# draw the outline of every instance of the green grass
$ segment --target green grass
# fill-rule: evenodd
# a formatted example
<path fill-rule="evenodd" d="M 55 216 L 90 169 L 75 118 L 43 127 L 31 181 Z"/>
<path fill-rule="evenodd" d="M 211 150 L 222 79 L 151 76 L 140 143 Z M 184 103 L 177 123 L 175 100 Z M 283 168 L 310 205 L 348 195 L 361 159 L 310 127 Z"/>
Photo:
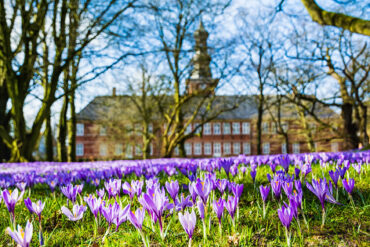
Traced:
<path fill-rule="evenodd" d="M 326 203 L 327 215 L 325 226 L 321 230 L 321 207 L 317 198 L 303 186 L 303 200 L 304 210 L 309 226 L 307 230 L 301 215 L 300 222 L 303 234 L 299 234 L 297 224 L 293 219 L 292 228 L 292 246 L 368 246 L 370 239 L 370 185 L 369 166 L 364 164 L 361 179 L 354 169 L 350 168 L 350 177 L 355 178 L 356 182 L 353 196 L 355 207 L 351 206 L 348 196 L 339 179 L 339 202 L 344 205 L 335 205 Z M 257 168 L 256 190 L 249 175 L 237 176 L 230 180 L 244 184 L 244 191 L 239 205 L 240 209 L 239 219 L 235 231 L 232 230 L 230 218 L 225 208 L 222 229 L 222 235 L 220 236 L 216 217 L 210 207 L 207 212 L 212 214 L 211 230 L 208 236 L 208 241 L 204 245 L 203 238 L 203 230 L 197 209 L 197 223 L 194 233 L 193 246 L 286 246 L 285 233 L 277 214 L 278 202 L 273 200 L 269 194 L 268 212 L 264 220 L 262 216 L 262 200 L 257 187 L 268 184 L 266 174 L 271 172 L 268 166 Z M 71 222 L 62 214 L 60 209 L 68 201 L 58 190 L 53 198 L 47 185 L 37 185 L 32 189 L 30 197 L 33 202 L 39 199 L 46 202 L 42 220 L 43 234 L 45 241 L 45 246 L 142 246 L 142 241 L 140 235 L 129 221 L 123 223 L 117 232 L 111 231 L 103 244 L 102 240 L 107 224 L 104 219 L 96 237 L 94 237 L 94 218 L 88 208 L 82 220 L 75 222 Z M 181 225 L 176 214 L 165 219 L 164 228 L 168 228 L 166 238 L 162 241 L 157 228 L 156 232 L 152 231 L 150 219 L 147 213 L 144 223 L 144 230 L 150 241 L 151 246 L 188 246 L 188 237 Z M 38 226 L 37 219 L 29 213 L 22 201 L 17 204 L 15 211 L 17 224 L 25 226 L 27 219 L 33 220 L 34 229 L 32 242 L 31 246 L 38 246 Z M 0 229 L 2 234 L 0 238 L 0 246 L 16 246 L 5 230 L 10 224 L 9 215 L 3 202 L 0 207 Z M 189 180 L 180 174 L 170 178 L 161 174 L 160 181 L 163 186 L 166 180 L 175 179 L 187 184 Z M 312 177 L 322 177 L 322 172 L 319 165 L 313 165 L 312 171 L 306 179 L 311 182 Z M 83 196 L 95 192 L 95 187 L 85 185 Z M 125 195 L 120 197 L 124 207 L 129 201 L 129 197 Z M 136 197 L 132 203 L 134 209 L 140 206 Z M 332 167 L 323 170 L 325 177 L 329 179 L 328 172 Z M 227 177 L 223 171 L 216 176 L 219 177 Z M 129 181 L 136 178 L 131 176 L 123 179 Z M 27 189 L 24 199 L 29 195 Z M 82 198 L 78 198 L 78 203 L 81 203 Z M 215 196 L 219 198 L 218 191 Z M 283 200 L 287 201 L 284 194 Z M 112 198 L 109 202 L 115 202 Z M 188 194 L 187 190 L 184 194 Z"/>

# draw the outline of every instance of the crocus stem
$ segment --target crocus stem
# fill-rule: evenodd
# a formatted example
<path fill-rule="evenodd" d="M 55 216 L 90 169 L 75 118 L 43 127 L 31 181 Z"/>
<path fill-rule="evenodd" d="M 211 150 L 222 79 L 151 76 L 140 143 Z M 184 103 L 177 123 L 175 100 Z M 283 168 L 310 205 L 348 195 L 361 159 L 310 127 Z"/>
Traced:
<path fill-rule="evenodd" d="M 287 242 L 287 246 L 290 247 L 290 236 L 288 228 L 285 227 L 286 238 Z"/>
<path fill-rule="evenodd" d="M 95 223 L 94 232 L 94 236 L 95 238 L 97 234 L 98 222 L 97 217 L 95 217 Z"/>
<path fill-rule="evenodd" d="M 203 234 L 204 244 L 206 242 L 207 238 L 207 234 L 206 229 L 207 231 L 206 226 L 206 224 L 204 220 L 202 221 L 203 223 Z"/>
<path fill-rule="evenodd" d="M 41 215 L 39 218 L 39 238 L 40 246 L 43 246 L 44 244 L 44 242 L 42 230 Z"/>
<path fill-rule="evenodd" d="M 149 247 L 149 242 L 147 243 L 145 236 L 146 235 L 142 232 L 144 231 L 139 230 L 139 232 L 142 238 L 143 243 L 145 247 Z"/>
<path fill-rule="evenodd" d="M 326 212 L 324 208 L 322 210 L 322 222 L 321 229 L 323 229 L 325 222 Z"/>
<path fill-rule="evenodd" d="M 239 220 L 239 204 L 237 207 L 237 213 L 236 211 L 237 216 L 237 220 Z"/>
<path fill-rule="evenodd" d="M 219 224 L 219 232 L 221 238 L 222 236 L 222 226 L 220 222 Z"/>
<path fill-rule="evenodd" d="M 350 193 L 349 196 L 350 200 L 353 210 L 355 210 L 355 206 L 352 195 Z"/>
<path fill-rule="evenodd" d="M 308 230 L 309 230 L 309 226 L 304 213 L 303 209 L 301 207 L 301 211 L 304 221 L 304 222 Z"/>
<path fill-rule="evenodd" d="M 266 212 L 265 202 L 263 200 L 263 218 L 265 218 Z"/>
<path fill-rule="evenodd" d="M 189 242 L 188 247 L 191 247 L 192 245 L 192 238 L 189 238 Z"/>
<path fill-rule="evenodd" d="M 338 194 L 339 196 L 338 191 L 338 185 L 336 188 L 336 199 L 338 202 Z"/>

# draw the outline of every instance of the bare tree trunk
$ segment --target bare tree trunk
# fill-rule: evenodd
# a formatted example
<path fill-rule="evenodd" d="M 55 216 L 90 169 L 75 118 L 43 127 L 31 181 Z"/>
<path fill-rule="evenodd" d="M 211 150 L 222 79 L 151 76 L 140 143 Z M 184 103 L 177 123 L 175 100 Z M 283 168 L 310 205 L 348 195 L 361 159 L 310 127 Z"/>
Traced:
<path fill-rule="evenodd" d="M 358 128 L 356 124 L 353 123 L 353 108 L 352 104 L 344 102 L 341 108 L 341 115 L 343 122 L 343 135 L 345 142 L 345 149 L 348 150 L 354 149 L 358 148 L 359 140 L 357 133 Z"/>
<path fill-rule="evenodd" d="M 46 119 L 45 126 L 45 135 L 44 133 L 46 152 L 46 160 L 49 161 L 53 161 L 54 156 L 53 151 L 53 137 L 51 123 L 51 114 L 49 114 Z"/>
<path fill-rule="evenodd" d="M 68 71 L 65 72 L 64 87 L 64 92 L 65 94 L 63 98 L 63 103 L 59 118 L 58 137 L 57 151 L 58 155 L 58 160 L 62 162 L 66 162 L 67 160 L 67 152 L 66 141 L 68 129 L 67 122 L 68 99 L 68 74 L 67 76 Z"/>

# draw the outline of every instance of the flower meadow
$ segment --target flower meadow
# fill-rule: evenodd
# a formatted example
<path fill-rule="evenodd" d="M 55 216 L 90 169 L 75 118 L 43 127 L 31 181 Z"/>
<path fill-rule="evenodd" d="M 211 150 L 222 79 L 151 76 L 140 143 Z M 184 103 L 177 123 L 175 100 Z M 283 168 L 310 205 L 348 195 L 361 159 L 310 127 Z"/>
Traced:
<path fill-rule="evenodd" d="M 339 245 L 346 246 L 368 246 L 370 239 L 370 183 L 369 173 L 370 151 L 258 156 L 245 156 L 205 159 L 162 159 L 139 161 L 105 161 L 73 163 L 42 162 L 26 163 L 0 163 L 0 212 L 1 246 L 190 246 L 319 246 Z"/>

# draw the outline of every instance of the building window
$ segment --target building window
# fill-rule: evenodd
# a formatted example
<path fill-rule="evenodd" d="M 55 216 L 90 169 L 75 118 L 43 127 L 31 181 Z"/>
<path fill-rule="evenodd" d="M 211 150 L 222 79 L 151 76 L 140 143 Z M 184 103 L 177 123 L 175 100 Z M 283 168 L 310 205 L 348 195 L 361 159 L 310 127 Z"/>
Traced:
<path fill-rule="evenodd" d="M 246 135 L 249 135 L 250 133 L 250 123 L 248 122 L 243 122 L 242 125 L 242 133 Z"/>
<path fill-rule="evenodd" d="M 263 143 L 263 154 L 267 154 L 266 155 L 270 153 L 270 143 Z"/>
<path fill-rule="evenodd" d="M 211 155 L 212 153 L 211 147 L 211 143 L 204 143 L 204 154 L 207 155 Z"/>
<path fill-rule="evenodd" d="M 76 135 L 79 136 L 84 136 L 84 124 L 80 123 L 77 123 L 76 128 Z"/>
<path fill-rule="evenodd" d="M 281 125 L 284 132 L 286 133 L 288 130 L 288 123 L 287 122 L 283 122 Z"/>
<path fill-rule="evenodd" d="M 299 143 L 293 143 L 293 153 L 296 154 L 300 153 L 300 147 Z"/>
<path fill-rule="evenodd" d="M 141 136 L 142 135 L 142 131 L 141 126 L 140 124 L 135 124 L 134 128 L 135 130 L 135 132 L 137 136 Z"/>
<path fill-rule="evenodd" d="M 234 144 L 233 142 L 233 154 L 240 154 L 240 143 L 239 142 L 235 142 Z"/>
<path fill-rule="evenodd" d="M 224 151 L 223 149 L 225 155 L 227 155 L 231 154 L 231 144 L 229 143 L 223 143 L 223 147 Z"/>
<path fill-rule="evenodd" d="M 148 131 L 149 133 L 153 133 L 153 124 L 150 123 L 148 126 Z"/>
<path fill-rule="evenodd" d="M 251 146 L 249 142 L 245 142 L 244 144 L 243 142 L 243 154 L 249 154 L 247 155 L 251 154 Z"/>
<path fill-rule="evenodd" d="M 221 155 L 221 143 L 214 143 L 213 146 L 213 153 L 215 157 L 220 157 Z"/>
<path fill-rule="evenodd" d="M 236 135 L 240 134 L 240 123 L 238 122 L 233 122 L 232 125 L 232 130 L 234 135 Z"/>
<path fill-rule="evenodd" d="M 133 149 L 131 144 L 127 144 L 126 149 L 126 158 L 133 158 Z"/>
<path fill-rule="evenodd" d="M 152 142 L 149 146 L 150 150 L 150 156 L 153 156 L 154 151 Z"/>
<path fill-rule="evenodd" d="M 271 126 L 271 133 L 276 134 L 277 132 L 277 124 L 276 123 L 272 123 Z"/>
<path fill-rule="evenodd" d="M 84 154 L 84 144 L 82 143 L 77 143 L 76 146 L 76 155 L 79 156 L 83 156 Z"/>
<path fill-rule="evenodd" d="M 213 123 L 213 131 L 214 135 L 220 135 L 221 133 L 221 124 L 219 123 Z"/>
<path fill-rule="evenodd" d="M 142 145 L 140 144 L 136 144 L 135 147 L 135 153 L 137 156 L 141 156 L 142 154 Z"/>
<path fill-rule="evenodd" d="M 197 155 L 201 155 L 202 153 L 202 143 L 195 143 L 194 146 L 194 154 Z"/>
<path fill-rule="evenodd" d="M 115 155 L 122 155 L 123 151 L 123 145 L 121 144 L 116 144 L 115 147 Z"/>
<path fill-rule="evenodd" d="M 106 126 L 100 126 L 100 128 L 99 135 L 102 136 L 106 136 L 107 132 L 107 130 Z"/>
<path fill-rule="evenodd" d="M 211 135 L 211 124 L 209 123 L 205 123 L 204 126 L 204 130 L 203 131 L 204 135 Z"/>
<path fill-rule="evenodd" d="M 103 143 L 101 144 L 100 144 L 99 148 L 99 152 L 100 156 L 106 156 L 107 154 L 108 149 L 107 144 Z"/>
<path fill-rule="evenodd" d="M 269 123 L 267 122 L 263 122 L 262 125 L 262 132 L 264 133 L 268 133 L 269 131 Z"/>
<path fill-rule="evenodd" d="M 223 123 L 223 134 L 228 135 L 231 133 L 230 123 Z"/>
<path fill-rule="evenodd" d="M 174 150 L 175 157 L 176 156 L 180 155 L 179 154 L 179 149 L 177 145 Z"/>
<path fill-rule="evenodd" d="M 281 150 L 282 154 L 287 154 L 287 144 L 286 143 L 282 143 Z"/>
<path fill-rule="evenodd" d="M 192 125 L 190 124 L 186 127 L 185 132 L 185 134 L 190 134 L 192 130 Z"/>
<path fill-rule="evenodd" d="M 191 155 L 192 153 L 192 144 L 190 143 L 185 143 L 185 154 L 187 155 Z"/>
<path fill-rule="evenodd" d="M 331 151 L 334 152 L 338 152 L 339 151 L 339 147 L 338 143 L 334 142 L 335 143 L 331 143 Z"/>

